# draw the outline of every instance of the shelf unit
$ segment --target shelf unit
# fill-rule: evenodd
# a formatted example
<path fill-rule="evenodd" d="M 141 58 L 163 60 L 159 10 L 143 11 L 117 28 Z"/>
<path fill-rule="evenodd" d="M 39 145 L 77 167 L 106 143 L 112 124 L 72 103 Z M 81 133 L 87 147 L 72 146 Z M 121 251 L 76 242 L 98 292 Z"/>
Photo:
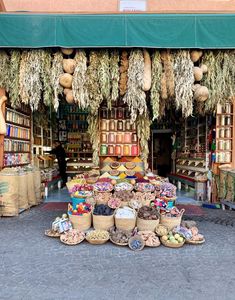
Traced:
<path fill-rule="evenodd" d="M 199 177 L 206 177 L 206 174 L 209 168 L 209 147 L 207 138 L 208 134 L 207 116 L 203 117 L 190 117 L 186 119 L 184 125 L 184 129 L 179 132 L 181 132 L 180 141 L 181 149 L 177 149 L 180 150 L 177 154 L 176 165 L 175 164 L 176 175 L 183 176 L 187 177 L 194 180 Z"/>
<path fill-rule="evenodd" d="M 92 159 L 92 155 L 93 153 L 89 135 L 87 132 L 88 126 L 87 118 L 88 116 L 88 112 L 80 109 L 75 105 L 70 105 L 66 103 L 62 103 L 60 106 L 59 117 L 59 124 L 58 135 L 60 140 L 65 143 L 64 147 L 66 152 L 66 156 L 68 160 L 67 165 L 67 174 L 74 174 L 79 172 L 79 169 L 88 167 L 93 166 Z"/>
<path fill-rule="evenodd" d="M 124 156 L 127 157 L 139 156 L 139 142 L 137 136 L 136 125 L 135 123 L 131 124 L 129 111 L 127 106 L 122 103 L 118 103 L 117 106 L 113 107 L 109 110 L 104 106 L 100 109 L 99 116 L 99 130 L 100 134 L 99 149 L 99 153 L 100 157 L 105 157 L 109 156 L 120 157 Z"/>
<path fill-rule="evenodd" d="M 42 126 L 38 126 L 34 125 L 33 128 L 33 151 L 34 155 L 43 155 L 45 151 L 50 151 L 52 148 L 52 141 L 53 143 L 52 135 L 52 131 L 51 127 L 47 128 L 43 128 Z"/>
<path fill-rule="evenodd" d="M 14 109 L 7 104 L 5 110 L 5 114 L 6 126 L 7 132 L 4 138 L 4 148 L 3 163 L 3 167 L 8 167 L 23 166 L 29 164 L 31 161 L 31 150 L 32 145 L 31 140 L 31 112 L 29 107 L 22 104 L 18 109 Z"/>
<path fill-rule="evenodd" d="M 225 163 L 234 164 L 234 154 L 233 156 L 234 148 L 233 141 L 234 133 L 234 129 L 233 125 L 235 124 L 234 107 L 234 103 L 227 103 L 223 106 L 217 104 L 216 124 L 216 148 L 215 152 L 216 156 L 216 163 L 221 163 L 221 164 Z"/>

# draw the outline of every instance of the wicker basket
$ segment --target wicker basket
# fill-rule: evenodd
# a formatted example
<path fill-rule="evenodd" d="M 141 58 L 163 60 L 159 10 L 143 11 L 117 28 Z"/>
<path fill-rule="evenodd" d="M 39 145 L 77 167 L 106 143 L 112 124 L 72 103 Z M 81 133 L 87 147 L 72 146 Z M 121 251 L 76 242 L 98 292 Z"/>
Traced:
<path fill-rule="evenodd" d="M 98 215 L 94 215 L 93 213 L 93 226 L 95 229 L 104 230 L 108 230 L 112 227 L 114 226 L 114 215 L 106 216 Z"/>
<path fill-rule="evenodd" d="M 167 247 L 172 248 L 181 248 L 185 243 L 185 241 L 181 242 L 183 243 L 177 243 L 179 244 L 172 243 L 165 241 L 161 238 L 160 239 L 162 244 Z"/>
<path fill-rule="evenodd" d="M 154 232 L 156 228 L 159 223 L 159 219 L 155 220 L 145 220 L 138 217 L 137 218 L 137 227 L 139 231 L 152 231 Z"/>
<path fill-rule="evenodd" d="M 110 236 L 110 241 L 114 244 L 120 246 L 126 246 L 129 244 L 127 243 L 120 243 L 116 242 L 113 240 L 112 239 Z"/>
<path fill-rule="evenodd" d="M 176 217 L 168 217 L 164 215 L 161 215 L 160 218 L 160 224 L 164 225 L 170 230 L 171 230 L 175 227 L 180 225 L 181 223 L 182 218 L 183 214 L 185 211 L 183 208 L 180 212 L 180 216 Z"/>
<path fill-rule="evenodd" d="M 115 223 L 116 228 L 127 231 L 130 231 L 134 229 L 136 225 L 136 212 L 137 211 L 133 210 L 135 213 L 135 217 L 131 219 L 123 218 L 117 218 L 115 214 L 115 217 L 114 215 Z"/>
<path fill-rule="evenodd" d="M 47 229 L 49 230 L 45 230 L 45 235 L 49 237 L 56 238 L 60 238 L 61 234 L 60 233 L 55 231 L 51 229 Z"/>
<path fill-rule="evenodd" d="M 99 245 L 106 243 L 109 239 L 110 238 L 109 234 L 107 234 L 107 238 L 105 239 L 99 239 L 101 240 L 95 239 L 90 239 L 88 235 L 86 235 L 86 239 L 90 244 Z"/>
<path fill-rule="evenodd" d="M 143 250 L 144 246 L 145 248 L 145 243 L 144 241 L 140 236 L 136 235 L 132 237 L 129 239 L 128 245 L 131 250 L 135 251 L 139 251 Z M 134 240 L 139 240 L 142 244 L 142 246 L 138 249 L 133 249 L 131 245 L 131 242 Z"/>
<path fill-rule="evenodd" d="M 204 243 L 205 241 L 205 239 L 204 239 L 200 241 L 187 240 L 185 241 L 187 244 L 196 245 L 200 245 Z"/>
<path fill-rule="evenodd" d="M 167 235 L 169 231 L 168 227 L 162 224 L 160 224 L 156 227 L 155 231 L 158 237 L 159 236 L 160 237 L 164 235 Z M 164 227 L 166 230 L 166 234 L 162 234 L 159 230 L 160 227 Z"/>
<path fill-rule="evenodd" d="M 60 237 L 60 241 L 64 244 L 66 245 L 73 246 L 77 245 L 84 241 L 85 237 L 79 241 L 71 243 L 65 242 L 63 239 L 63 233 Z"/>
<path fill-rule="evenodd" d="M 81 216 L 75 215 L 69 215 L 69 218 L 72 224 L 74 229 L 79 229 L 80 231 L 84 231 L 89 229 L 91 226 L 91 213 L 86 213 Z"/>

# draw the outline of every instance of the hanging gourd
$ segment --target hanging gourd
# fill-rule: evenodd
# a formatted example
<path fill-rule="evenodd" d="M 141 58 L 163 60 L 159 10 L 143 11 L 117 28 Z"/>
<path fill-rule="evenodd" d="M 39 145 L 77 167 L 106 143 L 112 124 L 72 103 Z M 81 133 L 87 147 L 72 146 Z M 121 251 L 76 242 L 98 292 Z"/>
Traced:
<path fill-rule="evenodd" d="M 7 97 L 6 96 L 2 96 L 1 98 L 0 96 L 0 135 L 6 135 L 6 126 L 5 119 L 3 113 L 3 104 L 7 101 Z"/>
<path fill-rule="evenodd" d="M 196 62 L 202 57 L 203 53 L 202 51 L 193 50 L 190 54 L 190 56 L 191 60 L 195 63 Z"/>
<path fill-rule="evenodd" d="M 209 91 L 207 87 L 203 86 L 200 86 L 196 88 L 194 95 L 194 99 L 199 102 L 203 102 L 207 100 L 209 96 Z"/>
<path fill-rule="evenodd" d="M 193 73 L 194 71 L 194 78 L 196 82 L 199 81 L 201 81 L 203 77 L 203 72 L 201 68 L 199 67 L 194 67 Z"/>
<path fill-rule="evenodd" d="M 66 73 L 73 74 L 76 66 L 76 63 L 74 59 L 63 59 L 63 68 L 65 72 Z"/>
<path fill-rule="evenodd" d="M 61 48 L 61 52 L 66 55 L 71 55 L 73 53 L 74 49 L 72 48 Z"/>
<path fill-rule="evenodd" d="M 71 74 L 65 73 L 61 75 L 59 79 L 59 82 L 62 87 L 66 88 L 70 88 L 72 87 L 72 83 L 73 77 Z"/>

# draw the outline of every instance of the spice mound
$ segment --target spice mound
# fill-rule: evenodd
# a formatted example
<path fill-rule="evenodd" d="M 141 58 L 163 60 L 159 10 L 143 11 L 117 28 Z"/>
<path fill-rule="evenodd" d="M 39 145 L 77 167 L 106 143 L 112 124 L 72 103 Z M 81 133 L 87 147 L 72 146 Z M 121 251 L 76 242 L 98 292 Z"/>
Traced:
<path fill-rule="evenodd" d="M 110 236 L 111 240 L 115 243 L 127 245 L 130 237 L 132 236 L 132 231 L 125 231 L 118 229 L 117 229 L 113 227 L 113 228 L 110 229 Z"/>
<path fill-rule="evenodd" d="M 108 202 L 108 206 L 113 209 L 115 209 L 119 207 L 120 207 L 121 203 L 121 200 L 117 198 L 113 197 L 114 198 L 110 198 Z"/>
<path fill-rule="evenodd" d="M 112 215 L 114 212 L 114 210 L 107 205 L 101 204 L 100 205 L 96 205 L 94 211 L 93 210 L 93 215 L 97 215 L 108 216 Z"/>
<path fill-rule="evenodd" d="M 72 229 L 67 232 L 61 235 L 60 239 L 61 241 L 62 242 L 69 245 L 75 245 L 80 243 L 84 240 L 85 236 L 86 235 L 82 232 L 76 229 Z"/>
<path fill-rule="evenodd" d="M 151 247 L 156 247 L 160 246 L 160 241 L 158 237 L 151 231 L 139 231 L 138 234 L 145 242 L 145 245 Z"/>
<path fill-rule="evenodd" d="M 144 206 L 140 208 L 138 212 L 138 217 L 145 220 L 157 220 L 158 218 L 158 213 L 157 209 L 153 207 Z"/>

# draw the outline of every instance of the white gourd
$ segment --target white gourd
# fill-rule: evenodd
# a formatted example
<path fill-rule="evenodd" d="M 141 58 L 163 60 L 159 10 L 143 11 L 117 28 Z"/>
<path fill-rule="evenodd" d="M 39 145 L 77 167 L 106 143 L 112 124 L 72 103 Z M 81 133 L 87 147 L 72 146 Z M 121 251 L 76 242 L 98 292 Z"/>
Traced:
<path fill-rule="evenodd" d="M 203 102 L 207 100 L 209 96 L 209 92 L 208 88 L 204 86 L 201 86 L 199 87 L 195 90 L 194 97 L 195 100 L 201 102 Z"/>
<path fill-rule="evenodd" d="M 143 50 L 144 60 L 144 78 L 143 87 L 143 91 L 149 91 L 151 87 L 151 60 L 149 52 L 145 49 Z"/>
<path fill-rule="evenodd" d="M 202 80 L 203 76 L 203 72 L 201 68 L 197 67 L 194 67 L 194 78 L 196 82 Z"/>

